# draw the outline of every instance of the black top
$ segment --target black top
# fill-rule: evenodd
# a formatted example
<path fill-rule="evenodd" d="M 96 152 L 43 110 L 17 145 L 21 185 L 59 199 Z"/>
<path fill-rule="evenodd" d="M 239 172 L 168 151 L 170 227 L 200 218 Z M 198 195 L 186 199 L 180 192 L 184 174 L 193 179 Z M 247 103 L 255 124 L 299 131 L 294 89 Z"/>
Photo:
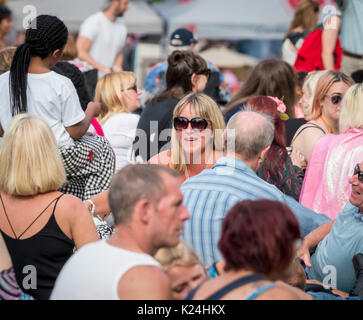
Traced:
<path fill-rule="evenodd" d="M 293 118 L 285 121 L 286 137 L 286 146 L 290 146 L 293 138 L 298 129 L 307 122 L 304 118 Z"/>
<path fill-rule="evenodd" d="M 36 234 L 28 238 L 21 240 L 21 235 L 14 238 L 10 237 L 1 230 L 0 231 L 3 236 L 13 263 L 17 281 L 20 287 L 25 293 L 30 295 L 36 299 L 40 299 L 44 300 L 49 299 L 57 277 L 63 266 L 73 253 L 74 242 L 65 235 L 58 225 L 54 216 L 56 205 L 63 194 L 50 202 L 48 206 L 55 202 L 53 211 L 46 225 Z M 6 215 L 5 206 L 1 199 L 4 211 Z M 37 288 L 28 288 L 35 284 Z M 33 278 L 34 272 L 36 269 L 36 277 Z M 45 211 L 44 209 L 38 217 Z M 8 220 L 12 229 L 10 221 Z"/>
<path fill-rule="evenodd" d="M 149 160 L 153 156 L 161 152 L 163 146 L 170 142 L 172 132 L 167 130 L 163 132 L 163 130 L 172 128 L 172 124 L 173 112 L 175 107 L 179 101 L 179 99 L 168 99 L 160 102 L 156 101 L 147 103 L 145 108 L 142 113 L 137 127 L 138 131 L 142 130 L 145 135 L 140 135 L 140 132 L 137 132 L 133 148 L 136 156 L 140 156 L 145 161 Z M 166 149 L 170 149 L 170 147 L 165 146 Z M 152 125 L 149 124 L 153 121 Z"/>

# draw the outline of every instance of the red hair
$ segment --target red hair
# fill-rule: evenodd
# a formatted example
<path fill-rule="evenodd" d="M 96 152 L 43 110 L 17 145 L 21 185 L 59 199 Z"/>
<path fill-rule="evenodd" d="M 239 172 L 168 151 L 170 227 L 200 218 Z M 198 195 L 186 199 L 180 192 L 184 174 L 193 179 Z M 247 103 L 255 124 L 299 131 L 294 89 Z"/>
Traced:
<path fill-rule="evenodd" d="M 295 254 L 295 241 L 300 239 L 300 230 L 298 222 L 295 216 L 289 208 L 283 203 L 276 201 L 264 199 L 258 200 L 247 200 L 239 202 L 230 209 L 223 221 L 221 237 L 219 241 L 218 246 L 225 260 L 225 271 L 242 269 L 253 271 L 265 275 L 273 275 L 284 274 L 291 264 Z"/>
<path fill-rule="evenodd" d="M 267 153 L 264 161 L 263 172 L 263 177 L 267 182 L 270 177 L 279 174 L 281 166 L 284 166 L 285 161 L 288 155 L 286 149 L 286 140 L 285 125 L 284 121 L 280 117 L 280 113 L 277 109 L 278 105 L 274 100 L 269 97 L 265 96 L 255 96 L 248 100 L 247 105 L 253 109 L 260 112 L 270 115 L 273 119 L 274 125 L 275 126 L 274 137 L 270 148 Z"/>

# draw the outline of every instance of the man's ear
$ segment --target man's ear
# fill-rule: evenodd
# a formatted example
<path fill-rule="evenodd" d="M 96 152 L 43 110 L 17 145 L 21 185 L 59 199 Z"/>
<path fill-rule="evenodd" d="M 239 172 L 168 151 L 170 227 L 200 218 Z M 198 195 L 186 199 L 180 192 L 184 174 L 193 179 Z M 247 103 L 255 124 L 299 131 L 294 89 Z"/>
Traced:
<path fill-rule="evenodd" d="M 154 205 L 150 200 L 146 199 L 140 199 L 136 204 L 134 208 L 134 218 L 143 224 L 148 224 L 153 216 L 155 215 L 155 210 Z"/>
<path fill-rule="evenodd" d="M 257 170 L 263 162 L 269 149 L 270 149 L 270 146 L 267 146 L 261 150 L 258 157 L 257 166 Z"/>

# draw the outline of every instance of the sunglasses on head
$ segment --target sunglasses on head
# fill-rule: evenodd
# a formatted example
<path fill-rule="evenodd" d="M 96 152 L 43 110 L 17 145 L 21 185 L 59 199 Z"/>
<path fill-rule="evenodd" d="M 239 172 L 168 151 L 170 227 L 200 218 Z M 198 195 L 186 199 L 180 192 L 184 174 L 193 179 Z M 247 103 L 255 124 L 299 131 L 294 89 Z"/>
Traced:
<path fill-rule="evenodd" d="M 360 170 L 360 168 L 359 163 L 357 163 L 354 170 L 354 174 L 353 175 L 359 174 L 358 175 L 358 179 L 362 184 L 363 182 L 363 171 Z"/>
<path fill-rule="evenodd" d="M 206 129 L 208 125 L 208 123 L 206 119 L 198 117 L 194 118 L 193 118 L 190 120 L 184 117 L 175 117 L 173 121 L 174 127 L 175 129 L 179 131 L 187 129 L 190 122 L 192 130 L 193 129 L 196 129 L 200 131 L 202 131 Z"/>
<path fill-rule="evenodd" d="M 328 96 L 332 104 L 336 105 L 340 103 L 342 101 L 343 97 L 340 95 L 332 95 L 326 94 L 327 98 Z"/>

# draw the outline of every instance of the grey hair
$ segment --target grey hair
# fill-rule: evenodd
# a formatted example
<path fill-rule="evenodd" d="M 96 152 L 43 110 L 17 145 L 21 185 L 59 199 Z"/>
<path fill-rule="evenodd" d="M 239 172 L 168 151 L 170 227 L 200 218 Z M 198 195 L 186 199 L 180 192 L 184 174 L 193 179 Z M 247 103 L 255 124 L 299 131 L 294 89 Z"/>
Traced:
<path fill-rule="evenodd" d="M 241 155 L 244 159 L 248 161 L 256 158 L 261 151 L 266 147 L 271 145 L 274 137 L 274 130 L 275 130 L 272 117 L 266 114 L 253 110 L 251 107 L 247 106 L 241 111 L 231 117 L 227 125 L 227 134 L 225 142 L 225 147 L 227 151 L 234 150 L 234 153 Z"/>
<path fill-rule="evenodd" d="M 136 203 L 142 199 L 146 199 L 153 203 L 156 207 L 161 198 L 167 194 L 167 191 L 163 180 L 162 173 L 167 174 L 176 179 L 180 177 L 180 173 L 173 169 L 163 166 L 155 164 L 131 164 L 121 169 L 114 177 L 110 188 L 108 200 L 109 198 L 110 207 L 113 213 L 116 225 L 127 223 L 132 214 Z"/>

